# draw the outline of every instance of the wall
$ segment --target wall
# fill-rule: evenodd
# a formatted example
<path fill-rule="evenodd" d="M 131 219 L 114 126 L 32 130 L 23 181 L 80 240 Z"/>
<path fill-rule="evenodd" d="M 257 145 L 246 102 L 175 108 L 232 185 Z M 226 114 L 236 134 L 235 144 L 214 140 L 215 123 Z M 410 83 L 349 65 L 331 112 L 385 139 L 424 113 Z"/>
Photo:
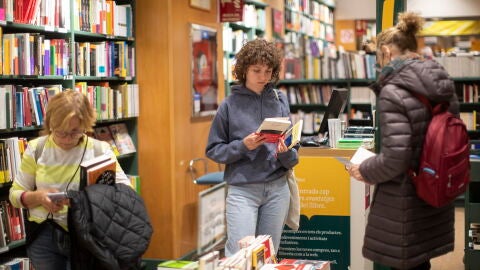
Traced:
<path fill-rule="evenodd" d="M 190 68 L 189 23 L 197 23 L 217 29 L 219 42 L 221 38 L 221 27 L 216 22 L 216 1 L 212 0 L 210 12 L 189 7 L 189 1 L 163 0 L 161 1 L 136 1 L 136 12 L 137 80 L 140 88 L 140 112 L 138 132 L 139 174 L 141 178 L 141 192 L 146 204 L 154 229 L 152 241 L 144 257 L 153 258 L 177 258 L 196 248 L 196 202 L 197 194 L 202 188 L 194 185 L 187 171 L 188 161 L 196 157 L 203 157 L 211 119 L 196 121 L 190 119 L 192 105 L 191 101 Z M 218 70 L 222 70 L 222 61 L 219 61 Z M 223 85 L 218 91 L 223 94 Z"/>
<path fill-rule="evenodd" d="M 427 18 L 438 17 L 476 17 L 480 16 L 480 1 L 476 0 L 455 0 L 453 5 L 453 0 L 407 0 L 407 10 L 420 11 L 422 15 Z M 365 19 L 376 19 L 376 12 L 375 8 L 376 4 L 376 0 L 336 0 L 336 10 L 335 19 L 342 20 Z"/>
<path fill-rule="evenodd" d="M 480 16 L 480 1 L 476 0 L 457 0 L 453 1 L 449 0 L 407 0 L 407 10 L 416 11 L 421 12 L 422 16 L 426 18 L 439 17 L 439 18 L 458 17 L 476 17 Z"/>
<path fill-rule="evenodd" d="M 345 20 L 366 19 L 376 19 L 376 0 L 336 0 L 335 16 L 335 20 Z"/>

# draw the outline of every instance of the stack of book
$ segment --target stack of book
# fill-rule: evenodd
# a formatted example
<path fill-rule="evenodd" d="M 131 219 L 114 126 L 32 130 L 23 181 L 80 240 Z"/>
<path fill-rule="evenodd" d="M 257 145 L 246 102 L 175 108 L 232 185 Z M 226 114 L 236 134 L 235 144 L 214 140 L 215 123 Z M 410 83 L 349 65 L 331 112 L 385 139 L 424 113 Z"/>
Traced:
<path fill-rule="evenodd" d="M 236 253 L 229 257 L 225 258 L 221 260 L 217 268 L 218 269 L 258 270 L 262 268 L 265 264 L 276 263 L 275 251 L 272 240 L 270 235 L 260 235 L 256 237 L 252 236 L 248 236 L 240 240 L 238 244 L 239 244 L 240 250 Z"/>
<path fill-rule="evenodd" d="M 356 149 L 361 146 L 365 147 L 365 148 L 369 149 L 373 148 L 374 144 L 374 128 L 370 126 L 350 126 L 346 128 L 343 138 L 339 139 L 337 143 L 337 148 L 346 149 Z"/>

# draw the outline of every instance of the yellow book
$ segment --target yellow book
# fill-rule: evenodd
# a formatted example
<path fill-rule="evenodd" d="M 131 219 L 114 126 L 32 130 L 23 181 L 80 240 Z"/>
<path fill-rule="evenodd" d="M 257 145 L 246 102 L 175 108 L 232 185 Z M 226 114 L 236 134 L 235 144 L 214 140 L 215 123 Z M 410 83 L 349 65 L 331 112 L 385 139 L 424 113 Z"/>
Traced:
<path fill-rule="evenodd" d="M 265 246 L 262 244 L 260 244 L 258 245 L 252 249 L 252 268 L 255 270 L 259 270 L 265 263 L 265 256 L 264 258 Z"/>
<path fill-rule="evenodd" d="M 289 150 L 300 142 L 302 133 L 303 125 L 303 121 L 302 119 L 298 121 L 297 121 L 295 125 L 294 125 L 285 133 L 285 137 L 288 143 L 288 139 L 290 142 L 288 146 Z"/>
<path fill-rule="evenodd" d="M 4 62 L 3 67 L 3 74 L 7 75 L 11 75 L 11 69 L 10 65 L 11 61 L 10 50 L 10 39 L 9 39 L 6 34 L 3 40 L 3 50 L 4 48 L 3 54 L 3 58 Z"/>

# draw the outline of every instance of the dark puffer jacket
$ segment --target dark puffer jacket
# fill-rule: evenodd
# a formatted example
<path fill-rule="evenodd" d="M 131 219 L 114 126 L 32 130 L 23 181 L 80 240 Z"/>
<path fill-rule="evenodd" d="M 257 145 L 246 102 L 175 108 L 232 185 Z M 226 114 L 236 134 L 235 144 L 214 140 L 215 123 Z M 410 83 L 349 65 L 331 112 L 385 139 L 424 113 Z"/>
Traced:
<path fill-rule="evenodd" d="M 123 184 L 109 185 L 89 185 L 82 191 L 69 192 L 71 204 L 69 212 L 69 227 L 72 243 L 72 269 L 139 269 L 141 257 L 148 247 L 153 230 L 142 199 L 132 188 Z"/>
<path fill-rule="evenodd" d="M 366 230 L 363 252 L 365 257 L 380 264 L 400 269 L 412 268 L 432 258 L 452 251 L 454 247 L 454 209 L 453 204 L 440 208 L 433 208 L 417 197 L 412 181 L 407 174 L 408 169 L 418 167 L 420 153 L 427 125 L 431 117 L 428 109 L 410 92 L 417 92 L 436 102 L 450 102 L 450 111 L 458 114 L 458 106 L 453 81 L 449 79 L 446 71 L 437 63 L 431 60 L 407 60 L 390 74 L 379 81 L 375 88 L 379 97 L 378 106 L 381 136 L 381 149 L 378 155 L 363 162 L 359 168 L 362 175 L 369 183 L 375 184 L 375 190 Z"/>

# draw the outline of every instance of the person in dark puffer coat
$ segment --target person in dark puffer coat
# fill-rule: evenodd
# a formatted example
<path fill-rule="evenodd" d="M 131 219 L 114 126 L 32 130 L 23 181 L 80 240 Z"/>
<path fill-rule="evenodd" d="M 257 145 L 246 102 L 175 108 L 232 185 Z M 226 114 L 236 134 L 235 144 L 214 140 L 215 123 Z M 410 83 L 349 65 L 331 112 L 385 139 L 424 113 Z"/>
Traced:
<path fill-rule="evenodd" d="M 131 187 L 123 184 L 109 185 L 98 184 L 88 186 L 82 191 L 69 191 L 68 195 L 71 203 L 68 219 L 72 244 L 72 270 L 97 269 L 121 270 L 140 269 L 141 257 L 148 247 L 153 230 L 142 199 Z"/>
<path fill-rule="evenodd" d="M 363 255 L 374 262 L 397 269 L 431 269 L 430 259 L 452 251 L 454 247 L 454 203 L 440 208 L 435 208 L 427 204 L 417 196 L 412 180 L 408 175 L 409 168 L 417 168 L 424 138 L 431 116 L 427 107 L 411 93 L 415 92 L 425 96 L 433 103 L 450 102 L 449 110 L 458 116 L 458 103 L 453 82 L 443 67 L 433 60 L 425 60 L 415 53 L 417 49 L 416 34 L 421 28 L 423 21 L 416 13 L 407 12 L 399 15 L 399 21 L 397 25 L 384 31 L 377 36 L 377 62 L 383 70 L 373 88 L 379 98 L 377 106 L 379 112 L 381 149 L 377 155 L 349 168 L 350 175 L 360 181 L 375 185 L 375 189 L 364 240 Z"/>

